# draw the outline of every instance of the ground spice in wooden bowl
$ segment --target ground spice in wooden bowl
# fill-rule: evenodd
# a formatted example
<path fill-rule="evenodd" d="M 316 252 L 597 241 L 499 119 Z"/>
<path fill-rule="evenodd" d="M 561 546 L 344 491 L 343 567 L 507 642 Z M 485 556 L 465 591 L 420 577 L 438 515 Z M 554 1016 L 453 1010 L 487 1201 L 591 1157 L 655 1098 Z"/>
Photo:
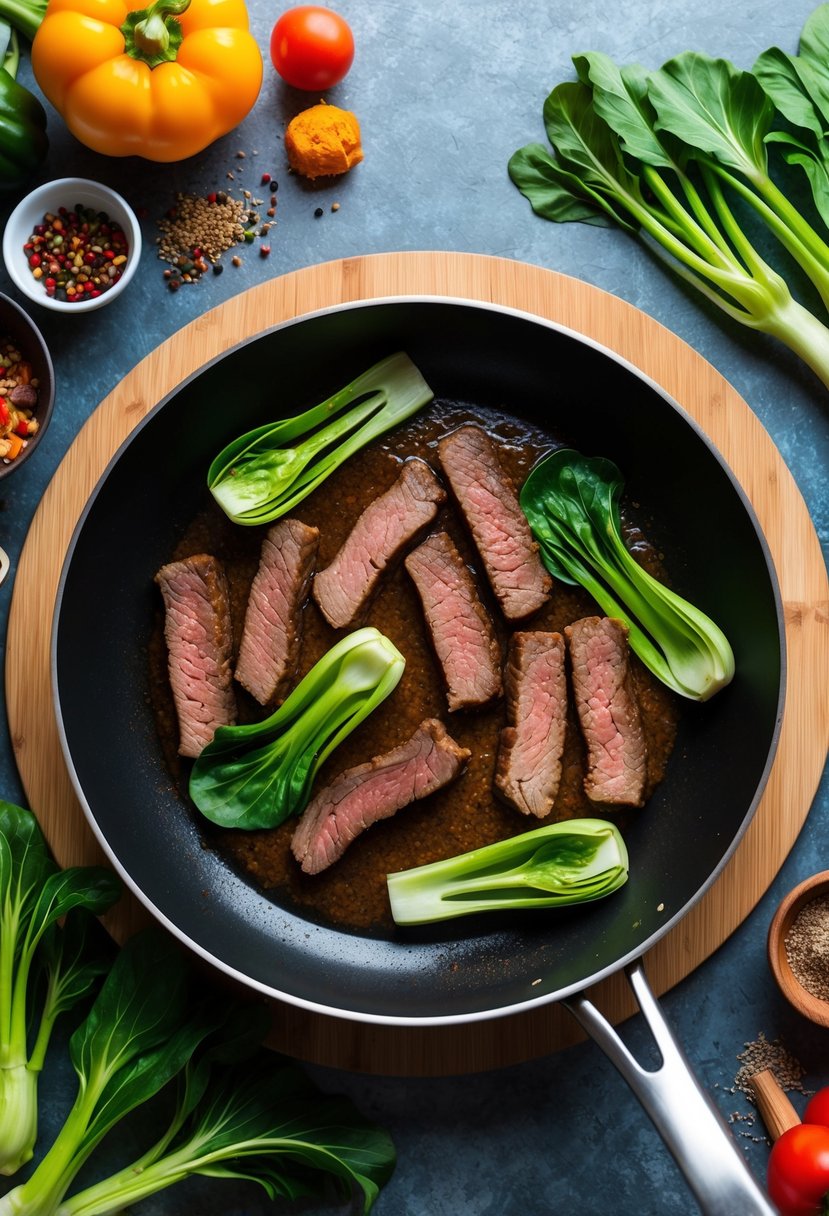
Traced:
<path fill-rule="evenodd" d="M 829 894 L 811 899 L 803 905 L 795 917 L 784 940 L 787 956 L 793 973 L 805 989 L 820 1000 L 829 1001 Z"/>
<path fill-rule="evenodd" d="M 781 903 L 770 925 L 768 941 L 768 956 L 771 969 L 783 995 L 798 1011 L 817 1024 L 829 1027 L 829 871 L 824 871 L 800 883 Z"/>

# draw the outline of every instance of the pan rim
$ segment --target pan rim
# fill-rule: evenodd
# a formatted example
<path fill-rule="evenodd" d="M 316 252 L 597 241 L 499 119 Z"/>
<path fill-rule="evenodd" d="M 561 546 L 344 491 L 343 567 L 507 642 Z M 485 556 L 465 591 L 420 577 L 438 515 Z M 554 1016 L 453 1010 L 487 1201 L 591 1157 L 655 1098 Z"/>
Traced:
<path fill-rule="evenodd" d="M 277 322 L 227 348 L 185 377 L 146 413 L 115 451 L 92 490 L 75 525 L 62 564 L 53 613 L 50 640 L 50 674 L 57 731 L 68 775 L 85 817 L 102 850 L 124 882 L 153 917 L 201 959 L 250 990 L 316 1014 L 374 1025 L 434 1027 L 489 1020 L 531 1010 L 586 990 L 643 956 L 695 906 L 717 879 L 739 845 L 762 797 L 777 753 L 785 706 L 788 674 L 784 615 L 779 581 L 770 548 L 751 501 L 727 461 L 696 420 L 660 383 L 614 349 L 571 327 L 526 310 L 493 302 L 441 294 L 417 293 L 349 301 L 320 308 Z M 63 596 L 77 541 L 99 494 L 127 448 L 164 407 L 188 385 L 226 357 L 271 334 L 335 313 L 400 305 L 450 305 L 511 316 L 574 339 L 626 369 L 658 395 L 696 433 L 721 468 L 740 501 L 759 543 L 774 603 L 780 654 L 780 675 L 773 731 L 762 772 L 742 820 L 720 859 L 696 892 L 643 942 L 589 976 L 551 992 L 483 1009 L 447 1014 L 408 1015 L 379 1013 L 311 1000 L 249 976 L 183 931 L 142 889 L 110 845 L 83 790 L 71 756 L 61 708 L 57 669 L 57 639 Z"/>

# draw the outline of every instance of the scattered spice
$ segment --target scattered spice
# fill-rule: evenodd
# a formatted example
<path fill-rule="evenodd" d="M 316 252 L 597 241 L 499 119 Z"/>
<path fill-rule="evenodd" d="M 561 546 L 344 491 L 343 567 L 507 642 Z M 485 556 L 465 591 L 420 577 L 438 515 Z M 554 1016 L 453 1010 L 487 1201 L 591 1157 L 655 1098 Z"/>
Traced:
<path fill-rule="evenodd" d="M 321 103 L 301 112 L 292 119 L 285 132 L 285 145 L 291 169 L 310 179 L 343 174 L 363 160 L 360 127 L 355 115 L 336 106 Z"/>
<path fill-rule="evenodd" d="M 31 366 L 11 340 L 0 336 L 0 459 L 9 464 L 25 447 L 28 439 L 38 431 L 39 425 L 33 414 L 37 404 L 39 383 L 33 375 Z"/>
<path fill-rule="evenodd" d="M 331 210 L 332 212 L 336 212 L 340 209 L 340 205 L 339 202 L 334 202 L 331 206 Z"/>
<path fill-rule="evenodd" d="M 808 901 L 796 915 L 784 941 L 787 958 L 795 977 L 805 990 L 818 999 L 829 1000 L 829 896 L 823 895 Z"/>
<path fill-rule="evenodd" d="M 803 1081 L 805 1070 L 798 1060 L 785 1048 L 779 1039 L 770 1042 L 761 1031 L 756 1041 L 745 1043 L 743 1052 L 736 1057 L 741 1063 L 734 1082 L 734 1089 L 744 1093 L 753 1104 L 754 1095 L 749 1083 L 750 1078 L 764 1069 L 770 1070 L 783 1091 L 797 1091 L 804 1094 L 811 1092 L 804 1088 Z"/>
<path fill-rule="evenodd" d="M 322 207 L 317 207 L 314 212 L 314 216 L 319 219 L 324 213 Z"/>
<path fill-rule="evenodd" d="M 183 271 L 189 262 L 187 270 L 191 280 L 198 277 L 208 269 L 208 263 L 216 263 L 223 253 L 244 238 L 242 219 L 245 214 L 244 204 L 220 190 L 205 197 L 182 193 L 176 195 L 176 204 L 158 224 L 162 235 L 158 239 L 158 257 Z"/>
<path fill-rule="evenodd" d="M 735 1110 L 728 1115 L 728 1123 L 744 1125 L 745 1130 L 740 1130 L 739 1135 L 756 1143 L 770 1143 L 761 1121 L 762 1134 L 756 1134 L 755 1130 L 758 1123 L 755 1093 L 750 1083 L 752 1077 L 766 1069 L 770 1070 L 783 1092 L 795 1090 L 809 1096 L 813 1091 L 805 1088 L 803 1084 L 805 1069 L 779 1040 L 769 1041 L 761 1031 L 756 1040 L 744 1044 L 744 1050 L 735 1057 L 741 1063 L 732 1084 L 728 1087 L 714 1086 L 732 1095 L 742 1094 L 753 1109 L 747 1111 Z"/>
<path fill-rule="evenodd" d="M 60 207 L 56 213 L 46 212 L 23 247 L 33 278 L 41 281 L 48 296 L 69 303 L 78 303 L 98 297 L 113 286 L 121 277 L 126 266 L 129 251 L 127 237 L 120 224 L 105 213 L 77 204 L 74 208 Z"/>

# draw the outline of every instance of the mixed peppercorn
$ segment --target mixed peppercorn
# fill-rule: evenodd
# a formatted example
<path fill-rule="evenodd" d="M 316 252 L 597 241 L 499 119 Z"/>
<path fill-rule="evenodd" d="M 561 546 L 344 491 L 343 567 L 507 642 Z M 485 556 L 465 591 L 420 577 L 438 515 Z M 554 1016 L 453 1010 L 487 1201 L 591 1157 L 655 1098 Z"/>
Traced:
<path fill-rule="evenodd" d="M 47 212 L 40 224 L 36 225 L 24 248 L 33 277 L 42 282 L 47 295 L 61 301 L 77 303 L 96 298 L 113 286 L 123 274 L 129 253 L 126 235 L 120 224 L 105 213 L 78 205 L 73 208 L 60 207 L 56 213 Z"/>
<path fill-rule="evenodd" d="M 37 432 L 39 424 L 33 415 L 38 399 L 38 380 L 33 376 L 31 365 L 24 359 L 19 350 L 11 340 L 0 337 L 0 458 L 8 462 L 17 457 L 26 445 L 26 441 Z"/>

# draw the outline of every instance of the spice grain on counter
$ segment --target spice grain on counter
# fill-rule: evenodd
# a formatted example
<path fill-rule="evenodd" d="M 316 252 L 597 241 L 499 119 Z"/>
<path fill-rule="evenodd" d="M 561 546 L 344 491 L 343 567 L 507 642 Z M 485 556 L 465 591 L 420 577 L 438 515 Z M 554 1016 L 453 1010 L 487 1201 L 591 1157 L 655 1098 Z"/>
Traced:
<path fill-rule="evenodd" d="M 71 209 L 61 206 L 56 213 L 46 212 L 41 223 L 36 226 L 23 247 L 33 277 L 42 283 L 47 295 L 61 301 L 76 303 L 98 297 L 117 283 L 124 271 L 129 253 L 127 238 L 122 226 L 102 211 L 96 211 L 78 204 Z"/>
<path fill-rule="evenodd" d="M 163 274 L 171 291 L 176 291 L 184 284 L 196 282 L 212 267 L 214 275 L 221 274 L 223 268 L 220 261 L 222 255 L 236 245 L 253 243 L 257 237 L 265 237 L 274 225 L 274 221 L 262 223 L 256 209 L 262 201 L 254 198 L 248 189 L 240 200 L 223 191 L 211 192 L 205 196 L 179 193 L 174 205 L 158 223 L 161 234 L 157 239 L 158 258 L 170 264 Z M 260 248 L 262 258 L 269 256 L 270 245 Z M 235 254 L 230 261 L 235 266 L 241 266 L 241 259 Z M 272 190 L 276 190 L 276 182 L 264 175 Z M 272 208 L 268 216 L 276 213 Z"/>
<path fill-rule="evenodd" d="M 794 919 L 784 941 L 785 949 L 789 964 L 795 977 L 804 989 L 819 1000 L 829 1000 L 829 896 L 818 896 L 804 904 Z"/>

